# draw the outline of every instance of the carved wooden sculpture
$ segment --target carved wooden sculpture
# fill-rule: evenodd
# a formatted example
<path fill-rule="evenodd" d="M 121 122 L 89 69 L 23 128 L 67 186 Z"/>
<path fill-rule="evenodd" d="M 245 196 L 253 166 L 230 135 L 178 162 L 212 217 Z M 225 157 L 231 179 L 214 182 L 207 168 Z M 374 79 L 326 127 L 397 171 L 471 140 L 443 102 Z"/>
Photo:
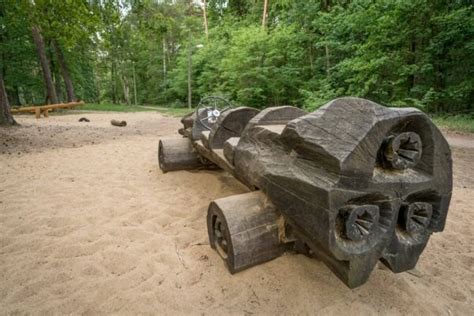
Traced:
<path fill-rule="evenodd" d="M 252 190 L 258 190 L 258 195 L 245 195 L 220 199 L 211 203 L 208 214 L 208 228 L 211 246 L 217 249 L 232 272 L 275 258 L 285 249 L 292 248 L 320 259 L 350 288 L 365 284 L 378 259 L 396 273 L 414 268 L 431 234 L 443 230 L 450 200 L 452 187 L 452 166 L 450 148 L 441 133 L 425 114 L 415 109 L 386 108 L 366 100 L 355 98 L 341 98 L 330 102 L 318 110 L 308 114 L 294 107 L 279 107 L 266 109 L 245 122 L 245 128 L 234 134 L 219 134 L 221 118 L 209 134 L 220 138 L 216 150 L 209 141 L 207 150 L 200 141 L 188 141 L 196 151 L 233 175 Z"/>

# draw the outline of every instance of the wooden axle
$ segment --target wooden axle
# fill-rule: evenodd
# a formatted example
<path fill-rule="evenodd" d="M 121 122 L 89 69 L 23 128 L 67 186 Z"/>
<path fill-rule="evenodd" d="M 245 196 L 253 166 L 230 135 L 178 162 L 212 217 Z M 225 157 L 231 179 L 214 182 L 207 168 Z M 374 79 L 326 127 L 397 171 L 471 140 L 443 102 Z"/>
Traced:
<path fill-rule="evenodd" d="M 227 267 L 231 273 L 235 273 L 278 257 L 283 254 L 287 246 L 283 240 L 284 232 L 284 223 L 282 217 L 261 191 L 255 191 L 249 193 L 241 194 L 215 200 L 209 205 L 207 220 L 208 233 L 211 247 L 216 250 L 225 262 Z"/>

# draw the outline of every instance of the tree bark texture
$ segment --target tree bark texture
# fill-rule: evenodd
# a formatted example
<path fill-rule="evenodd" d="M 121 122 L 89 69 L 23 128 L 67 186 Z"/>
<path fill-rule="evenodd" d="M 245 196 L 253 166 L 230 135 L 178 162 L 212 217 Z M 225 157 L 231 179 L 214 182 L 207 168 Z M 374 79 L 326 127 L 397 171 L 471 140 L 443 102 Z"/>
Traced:
<path fill-rule="evenodd" d="M 47 99 L 50 103 L 54 104 L 58 103 L 58 101 L 55 88 L 53 83 L 51 71 L 49 66 L 49 62 L 46 53 L 44 41 L 40 31 L 37 26 L 33 26 L 32 29 L 33 40 L 35 44 L 42 69 L 44 81 L 46 88 L 47 95 Z"/>
<path fill-rule="evenodd" d="M 65 84 L 67 97 L 67 101 L 70 102 L 74 102 L 76 101 L 73 84 L 70 76 L 68 67 L 62 50 L 60 46 L 56 40 L 53 40 L 53 44 L 58 61 L 63 79 Z"/>
<path fill-rule="evenodd" d="M 8 99 L 2 74 L 0 72 L 0 125 L 15 125 L 17 124 L 12 115 L 10 109 L 10 107 Z"/>

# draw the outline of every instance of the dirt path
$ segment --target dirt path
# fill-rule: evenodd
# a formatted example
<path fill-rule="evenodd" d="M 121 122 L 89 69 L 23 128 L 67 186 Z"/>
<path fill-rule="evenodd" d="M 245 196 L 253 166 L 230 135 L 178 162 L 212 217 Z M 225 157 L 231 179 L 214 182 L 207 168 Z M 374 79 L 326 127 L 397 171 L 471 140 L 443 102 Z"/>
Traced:
<path fill-rule="evenodd" d="M 446 137 L 451 147 L 470 148 L 474 148 L 474 136 L 471 134 L 460 134 L 449 132 L 445 132 Z"/>
<path fill-rule="evenodd" d="M 406 273 L 395 275 L 381 266 L 374 271 L 368 283 L 356 290 L 349 290 L 320 262 L 300 255 L 288 254 L 270 262 L 234 275 L 229 274 L 218 256 L 208 245 L 205 217 L 209 200 L 246 191 L 241 185 L 223 172 L 215 171 L 160 173 L 157 164 L 157 141 L 163 135 L 174 135 L 180 121 L 155 113 L 93 113 L 59 116 L 39 120 L 26 116 L 18 118 L 23 127 L 11 129 L 0 128 L 0 313 L 47 313 L 128 314 L 149 313 L 158 314 L 378 314 L 469 314 L 473 311 L 474 271 L 473 221 L 474 171 L 472 165 L 474 150 L 471 146 L 453 147 L 455 187 L 446 229 L 443 233 L 433 235 L 418 265 L 419 276 Z M 127 128 L 110 126 L 111 118 L 128 121 Z M 80 116 L 87 116 L 91 123 L 78 123 Z"/>

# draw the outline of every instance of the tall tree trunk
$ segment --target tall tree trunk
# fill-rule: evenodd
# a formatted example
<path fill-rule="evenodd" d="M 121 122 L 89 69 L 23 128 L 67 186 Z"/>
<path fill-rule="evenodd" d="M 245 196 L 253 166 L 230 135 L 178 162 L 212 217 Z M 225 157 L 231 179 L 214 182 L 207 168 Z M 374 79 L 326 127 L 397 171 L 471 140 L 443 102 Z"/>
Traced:
<path fill-rule="evenodd" d="M 69 74 L 69 70 L 66 62 L 61 48 L 56 40 L 53 40 L 53 44 L 55 51 L 59 64 L 61 71 L 62 76 L 65 84 L 66 89 L 67 99 L 68 102 L 72 102 L 76 101 L 73 84 L 71 78 Z"/>
<path fill-rule="evenodd" d="M 53 75 L 56 92 L 58 101 L 58 103 L 62 103 L 63 99 L 61 84 L 61 80 L 60 76 L 57 72 L 53 70 Z M 54 67 L 55 66 L 51 67 L 54 68 Z"/>
<path fill-rule="evenodd" d="M 309 47 L 309 54 L 310 70 L 310 74 L 311 78 L 313 76 L 314 68 L 314 58 L 313 53 L 312 42 L 310 42 Z"/>
<path fill-rule="evenodd" d="M 55 88 L 53 83 L 51 71 L 49 66 L 49 62 L 46 54 L 45 45 L 42 36 L 38 27 L 33 25 L 32 30 L 33 40 L 36 46 L 38 55 L 42 69 L 44 81 L 46 87 L 47 97 L 46 97 L 49 102 L 54 104 L 59 102 L 58 101 Z"/>
<path fill-rule="evenodd" d="M 203 8 L 203 16 L 204 24 L 206 39 L 208 40 L 209 35 L 208 32 L 208 28 L 207 11 L 207 2 L 206 0 L 202 0 Z"/>
<path fill-rule="evenodd" d="M 188 108 L 191 109 L 192 107 L 192 54 L 191 41 L 188 45 Z"/>
<path fill-rule="evenodd" d="M 325 55 L 326 69 L 326 73 L 328 77 L 330 74 L 330 50 L 328 45 L 326 42 L 325 47 Z M 331 0 L 323 0 L 322 7 L 323 11 L 328 12 L 329 12 L 331 5 L 332 5 Z"/>
<path fill-rule="evenodd" d="M 262 20 L 262 28 L 265 29 L 266 27 L 267 20 L 268 6 L 268 0 L 264 0 L 264 6 Z"/>
<path fill-rule="evenodd" d="M 8 99 L 2 73 L 0 71 L 0 125 L 16 125 L 17 123 L 14 119 L 11 113 Z"/>
<path fill-rule="evenodd" d="M 167 102 L 167 55 L 167 50 L 166 39 L 164 35 L 163 36 L 162 42 L 163 48 L 163 80 L 165 103 Z"/>
<path fill-rule="evenodd" d="M 330 73 L 330 54 L 328 45 L 326 43 L 325 48 L 325 52 L 326 68 L 326 72 L 329 77 Z"/>
<path fill-rule="evenodd" d="M 122 75 L 121 78 L 123 88 L 123 92 L 124 100 L 127 105 L 131 105 L 130 98 L 130 89 L 128 80 L 126 76 L 124 75 Z"/>
<path fill-rule="evenodd" d="M 137 88 L 136 77 L 135 64 L 133 64 L 133 81 L 134 97 L 134 105 L 137 106 Z"/>
<path fill-rule="evenodd" d="M 111 66 L 111 86 L 112 102 L 113 104 L 117 104 L 116 92 L 115 77 L 115 65 L 114 61 L 112 61 Z"/>
<path fill-rule="evenodd" d="M 9 92 L 7 89 L 7 94 L 9 97 L 10 106 L 11 105 L 21 105 L 19 90 L 18 86 L 14 86 Z"/>

